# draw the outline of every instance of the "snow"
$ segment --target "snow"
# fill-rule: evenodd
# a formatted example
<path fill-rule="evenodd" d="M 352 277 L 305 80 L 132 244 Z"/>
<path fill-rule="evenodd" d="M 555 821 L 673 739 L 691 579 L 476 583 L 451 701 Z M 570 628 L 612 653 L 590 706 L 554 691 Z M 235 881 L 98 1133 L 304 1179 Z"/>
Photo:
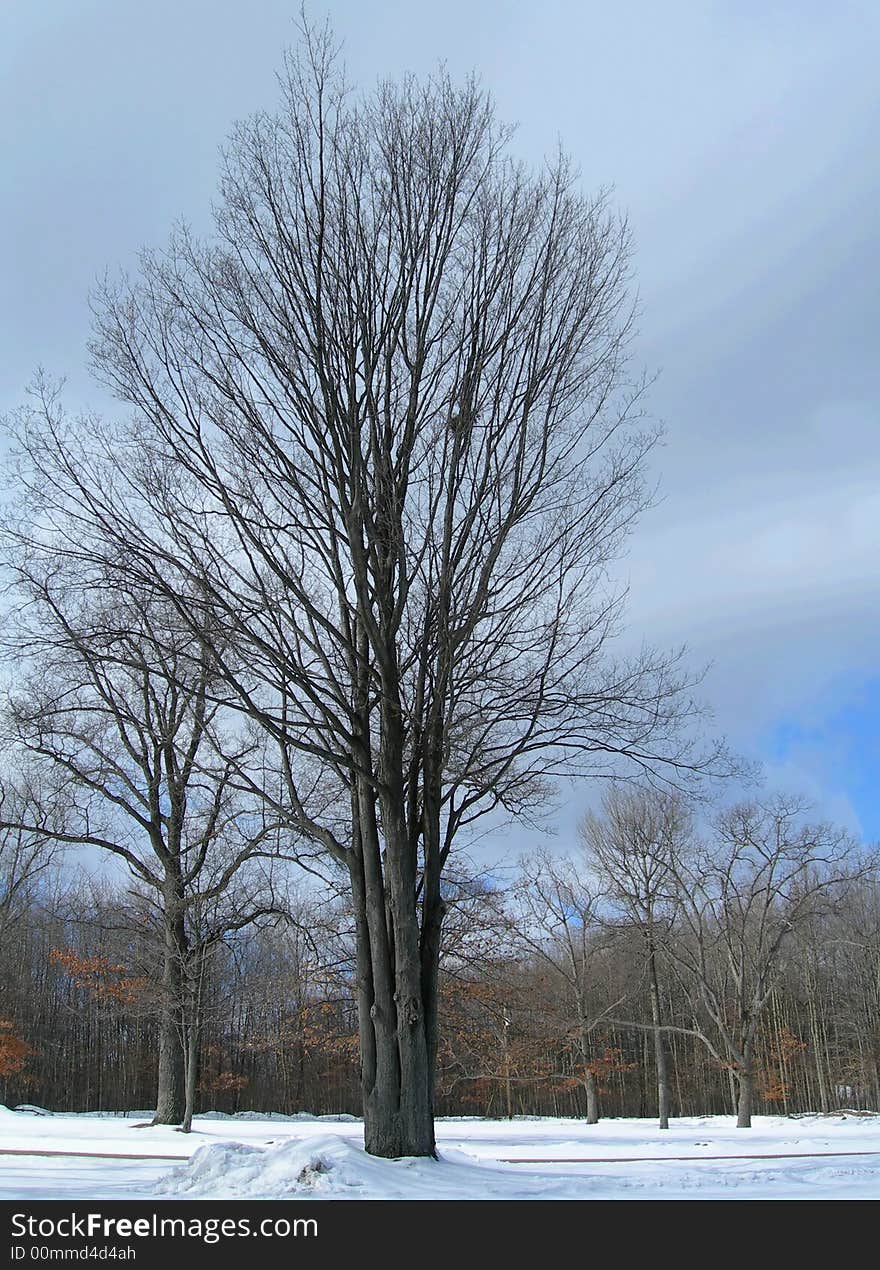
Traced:
<path fill-rule="evenodd" d="M 737 1130 L 731 1117 L 682 1118 L 662 1133 L 651 1120 L 606 1120 L 593 1127 L 575 1120 L 528 1117 L 511 1121 L 457 1118 L 437 1121 L 438 1160 L 385 1161 L 368 1156 L 363 1149 L 362 1124 L 354 1118 L 215 1113 L 197 1117 L 190 1136 L 168 1127 L 149 1127 L 149 1111 L 125 1116 L 0 1110 L 0 1199 L 287 1198 L 329 1199 L 434 1198 L 562 1199 L 615 1198 L 880 1198 L 880 1115 L 756 1116 L 752 1130 Z M 37 1153 L 54 1151 L 83 1154 L 56 1156 Z"/>

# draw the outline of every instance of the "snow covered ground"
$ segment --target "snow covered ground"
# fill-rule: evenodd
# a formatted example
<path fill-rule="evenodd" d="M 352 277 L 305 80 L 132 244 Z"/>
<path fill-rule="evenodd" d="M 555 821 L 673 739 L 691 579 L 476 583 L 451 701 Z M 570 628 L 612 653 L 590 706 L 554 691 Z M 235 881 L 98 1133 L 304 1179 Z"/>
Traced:
<path fill-rule="evenodd" d="M 145 1127 L 148 1111 L 125 1116 L 41 1114 L 1 1109 L 0 1114 L 0 1199 L 375 1198 L 573 1199 L 604 1198 L 880 1198 L 880 1115 L 841 1114 L 832 1116 L 756 1117 L 752 1130 L 737 1130 L 731 1117 L 677 1119 L 666 1133 L 649 1120 L 607 1120 L 594 1127 L 575 1120 L 524 1118 L 509 1122 L 466 1118 L 437 1121 L 439 1161 L 381 1161 L 363 1153 L 361 1123 L 350 1118 L 198 1116 L 190 1136 L 162 1127 Z"/>

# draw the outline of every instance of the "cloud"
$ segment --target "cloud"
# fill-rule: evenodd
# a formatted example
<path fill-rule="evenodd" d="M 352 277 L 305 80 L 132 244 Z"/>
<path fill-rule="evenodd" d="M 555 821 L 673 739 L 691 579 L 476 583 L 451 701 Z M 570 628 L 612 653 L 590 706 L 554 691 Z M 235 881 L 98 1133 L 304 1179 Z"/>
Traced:
<path fill-rule="evenodd" d="M 514 147 L 533 162 L 562 140 L 581 167 L 586 189 L 612 183 L 632 222 L 643 314 L 635 359 L 661 371 L 649 408 L 668 425 L 667 442 L 654 461 L 664 501 L 643 518 L 619 571 L 631 583 L 630 638 L 692 645 L 694 662 L 714 661 L 704 686 L 725 731 L 770 762 L 779 779 L 802 780 L 833 808 L 851 803 L 865 821 L 872 796 L 830 751 L 779 732 L 779 724 L 810 720 L 836 740 L 853 722 L 833 714 L 835 701 L 878 675 L 880 495 L 880 300 L 875 267 L 880 256 L 877 61 L 880 8 L 873 0 L 796 0 L 673 6 L 633 0 L 614 6 L 555 0 L 450 1 L 442 6 L 340 0 L 332 10 L 354 80 L 370 86 L 382 74 L 425 73 L 443 58 L 457 75 L 476 68 L 497 100 L 501 118 L 521 120 Z M 88 324 L 86 290 L 105 267 L 130 260 L 141 242 L 160 243 L 177 215 L 206 228 L 219 148 L 233 119 L 271 103 L 281 44 L 296 38 L 288 0 L 245 7 L 228 0 L 125 6 L 106 0 L 70 5 L 49 0 L 16 9 L 5 46 L 2 109 L 7 197 L 0 211 L 7 293 L 0 328 L 0 405 L 14 406 L 38 362 L 54 374 L 70 373 L 71 407 L 101 400 L 81 372 Z"/>

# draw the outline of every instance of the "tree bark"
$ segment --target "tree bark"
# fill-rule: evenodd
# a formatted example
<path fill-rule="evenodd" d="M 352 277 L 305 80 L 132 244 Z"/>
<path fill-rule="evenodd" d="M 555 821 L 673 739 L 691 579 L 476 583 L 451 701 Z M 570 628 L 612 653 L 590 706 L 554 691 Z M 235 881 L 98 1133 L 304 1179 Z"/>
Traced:
<path fill-rule="evenodd" d="M 183 1119 L 185 1108 L 184 1054 L 180 1031 L 180 1022 L 172 999 L 162 1001 L 158 1027 L 158 1064 L 156 1110 L 153 1125 L 179 1125 Z M 169 968 L 170 957 L 166 954 L 166 963 L 163 975 L 163 999 L 173 983 L 174 973 Z"/>
<path fill-rule="evenodd" d="M 751 1066 L 739 1068 L 737 1072 L 738 1090 L 737 1115 L 737 1128 L 750 1128 L 753 1104 L 754 1077 Z"/>
<path fill-rule="evenodd" d="M 185 937 L 184 916 L 172 880 L 165 898 L 162 990 L 160 1007 L 156 1112 L 152 1124 L 157 1125 L 180 1125 L 185 1115 L 186 1099 L 185 1059 L 183 1035 L 184 1027 L 183 992 Z"/>
<path fill-rule="evenodd" d="M 189 1021 L 186 1030 L 185 1065 L 185 1103 L 183 1120 L 181 1126 L 183 1132 L 190 1133 L 194 1114 L 198 1074 L 199 1038 L 199 1021 L 195 1018 Z"/>
<path fill-rule="evenodd" d="M 362 783 L 354 802 L 358 819 L 350 867 L 356 922 L 358 978 L 358 1002 L 365 1147 L 370 1154 L 390 1158 L 435 1155 L 433 1115 L 433 1064 L 429 1062 L 429 1048 L 422 991 L 422 967 L 419 948 L 414 879 L 408 886 L 405 867 L 400 861 L 401 842 L 386 831 L 386 877 L 383 873 L 373 797 Z"/>
<path fill-rule="evenodd" d="M 592 1125 L 599 1123 L 599 1104 L 597 1084 L 595 1076 L 591 1071 L 587 1070 L 585 1074 L 584 1084 L 587 1104 L 586 1123 Z"/>

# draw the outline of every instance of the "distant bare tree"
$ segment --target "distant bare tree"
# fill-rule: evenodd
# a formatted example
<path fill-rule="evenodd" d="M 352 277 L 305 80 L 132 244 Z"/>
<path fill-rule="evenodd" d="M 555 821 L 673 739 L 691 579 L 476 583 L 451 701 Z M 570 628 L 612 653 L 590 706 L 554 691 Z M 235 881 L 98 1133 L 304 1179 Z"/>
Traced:
<path fill-rule="evenodd" d="M 650 999 L 658 1093 L 659 1128 L 667 1130 L 670 1100 L 666 1046 L 664 1039 L 658 962 L 659 948 L 669 930 L 675 906 L 670 900 L 673 861 L 680 858 L 682 842 L 690 839 L 690 816 L 682 800 L 666 792 L 611 786 L 602 800 L 601 814 L 588 813 L 581 822 L 580 832 L 590 866 L 626 923 L 636 927 L 644 941 Z"/>
<path fill-rule="evenodd" d="M 777 797 L 763 803 L 741 805 L 724 813 L 705 842 L 673 840 L 669 863 L 680 925 L 664 939 L 664 949 L 679 981 L 689 995 L 697 1020 L 694 1029 L 716 1059 L 735 1072 L 738 1085 L 738 1127 L 750 1127 L 754 1099 L 755 1049 L 763 1014 L 796 937 L 844 882 L 861 872 L 853 841 L 846 833 L 828 824 L 805 823 L 806 803 L 801 799 Z"/>
<path fill-rule="evenodd" d="M 269 922 L 291 924 L 294 919 L 282 885 L 278 884 L 272 873 L 239 866 L 219 886 L 211 885 L 229 862 L 228 853 L 218 869 L 217 859 L 185 897 L 185 926 L 173 949 L 175 990 L 164 1006 L 164 1015 L 172 1020 L 176 1029 L 182 1058 L 183 1112 L 179 1119 L 182 1132 L 190 1132 L 195 1111 L 206 1004 L 214 954 L 220 946 L 241 931 Z M 149 890 L 141 891 L 141 909 L 148 915 L 155 934 L 164 942 L 165 911 Z"/>
<path fill-rule="evenodd" d="M 607 933 L 600 919 L 601 900 L 596 886 L 573 861 L 554 858 L 545 851 L 521 862 L 519 878 L 512 889 L 510 937 L 557 980 L 562 989 L 569 1031 L 579 1060 L 576 1068 L 586 1096 L 586 1123 L 599 1123 L 599 1091 L 594 1066 L 594 1035 L 605 1018 L 621 1005 L 621 999 L 601 1002 L 596 990 L 597 970 L 607 949 Z"/>
<path fill-rule="evenodd" d="M 0 784 L 0 946 L 4 945 L 9 928 L 28 914 L 42 883 L 60 864 L 61 846 L 56 835 L 66 826 L 68 814 L 67 801 L 55 783 L 42 778 L 32 765 L 24 765 L 6 773 Z"/>
<path fill-rule="evenodd" d="M 535 176 L 504 154 L 509 135 L 474 82 L 457 89 L 442 72 L 424 87 L 408 79 L 355 101 L 342 82 L 329 33 L 310 31 L 302 54 L 285 62 L 282 110 L 238 126 L 225 158 L 215 240 L 203 246 L 182 230 L 164 253 L 144 255 L 139 279 L 98 296 L 94 364 L 135 422 L 67 421 L 46 394 L 20 426 L 20 480 L 66 552 L 123 572 L 165 595 L 184 623 L 209 636 L 224 688 L 279 746 L 285 815 L 348 878 L 357 925 L 359 1015 L 366 1148 L 382 1156 L 433 1154 L 433 1075 L 437 1045 L 437 976 L 445 903 L 440 879 L 461 830 L 497 808 L 526 816 L 559 773 L 634 770 L 675 780 L 713 760 L 686 740 L 693 708 L 678 658 L 646 650 L 628 663 L 607 657 L 623 599 L 606 585 L 606 567 L 646 500 L 640 472 L 654 435 L 639 425 L 640 382 L 627 369 L 634 308 L 628 287 L 629 231 L 602 198 L 586 199 L 563 156 Z"/>
<path fill-rule="evenodd" d="M 252 858 L 277 852 L 277 829 L 262 817 L 263 806 L 242 799 L 238 776 L 250 746 L 223 734 L 221 708 L 211 697 L 213 670 L 206 644 L 197 645 L 162 600 L 111 586 L 99 600 L 66 574 L 62 562 L 21 552 L 8 556 L 22 604 L 18 626 L 7 636 L 19 679 L 8 696 L 4 725 L 8 738 L 64 797 L 64 817 L 52 816 L 49 804 L 6 799 L 0 809 L 0 833 L 101 849 L 118 858 L 155 899 L 163 950 L 156 1124 L 180 1124 L 185 1114 L 186 1055 L 179 1028 L 182 1004 L 192 999 L 189 967 L 201 944 L 192 945 L 192 909 L 222 896 Z"/>

